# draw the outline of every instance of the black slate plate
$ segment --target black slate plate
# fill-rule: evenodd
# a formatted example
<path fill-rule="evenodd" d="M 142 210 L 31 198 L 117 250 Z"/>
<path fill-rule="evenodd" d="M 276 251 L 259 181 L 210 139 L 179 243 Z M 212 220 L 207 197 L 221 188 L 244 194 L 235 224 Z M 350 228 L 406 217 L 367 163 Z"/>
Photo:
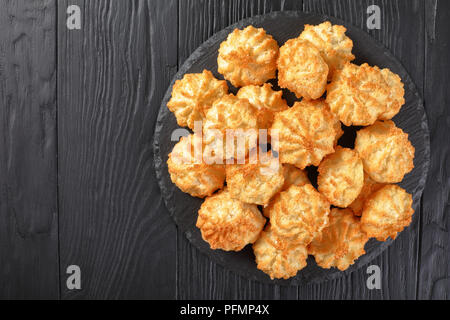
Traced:
<path fill-rule="evenodd" d="M 170 85 L 162 102 L 157 121 L 154 138 L 155 167 L 163 198 L 168 209 L 180 230 L 184 231 L 190 242 L 214 261 L 231 270 L 247 278 L 275 284 L 292 285 L 308 282 L 317 282 L 335 278 L 348 273 L 370 262 L 391 244 L 391 240 L 382 243 L 372 240 L 366 245 L 366 254 L 345 272 L 341 272 L 336 269 L 322 269 L 316 265 L 313 258 L 309 258 L 307 267 L 299 272 L 296 277 L 286 280 L 272 280 L 256 268 L 251 246 L 247 246 L 242 252 L 226 252 L 219 250 L 211 250 L 208 244 L 202 240 L 199 230 L 195 227 L 198 210 L 202 201 L 182 192 L 171 182 L 166 163 L 168 155 L 176 142 L 171 141 L 171 134 L 178 128 L 175 117 L 168 109 L 166 105 L 170 97 L 174 81 L 182 78 L 185 73 L 196 73 L 206 69 L 211 70 L 217 78 L 224 79 L 217 71 L 217 52 L 220 44 L 234 28 L 241 28 L 251 24 L 257 27 L 262 27 L 277 40 L 280 46 L 287 40 L 298 36 L 304 28 L 304 24 L 318 24 L 327 20 L 347 27 L 347 34 L 354 42 L 353 52 L 357 57 L 354 62 L 358 64 L 365 62 L 387 68 L 400 75 L 405 85 L 405 98 L 406 102 L 401 111 L 394 119 L 395 123 L 407 133 L 416 151 L 413 170 L 400 185 L 413 195 L 413 207 L 418 212 L 421 195 L 425 184 L 430 158 L 430 147 L 428 126 L 423 104 L 416 87 L 400 62 L 384 47 L 361 30 L 335 18 L 303 12 L 277 12 L 265 15 L 253 17 L 239 22 L 217 33 L 199 47 L 183 64 Z M 352 146 L 356 128 L 346 128 L 346 133 L 339 143 L 347 146 Z M 293 95 L 286 92 L 285 97 L 292 106 L 294 99 Z M 418 214 L 414 214 L 413 223 L 417 223 Z M 229 84 L 231 93 L 237 91 Z M 404 232 L 410 232 L 408 227 Z M 191 268 L 187 265 L 182 267 Z"/>

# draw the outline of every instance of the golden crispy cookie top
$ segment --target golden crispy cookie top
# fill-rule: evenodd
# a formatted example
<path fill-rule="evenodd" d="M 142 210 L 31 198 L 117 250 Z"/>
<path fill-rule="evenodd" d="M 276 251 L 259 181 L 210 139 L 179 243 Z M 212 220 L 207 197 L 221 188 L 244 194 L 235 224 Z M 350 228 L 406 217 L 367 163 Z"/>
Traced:
<path fill-rule="evenodd" d="M 412 208 L 412 196 L 399 186 L 395 185 L 386 185 L 371 195 L 365 204 L 362 214 L 361 221 L 362 229 L 366 232 L 369 237 L 373 237 L 380 241 L 384 241 L 389 237 L 395 239 L 398 232 L 400 232 L 411 223 L 414 211 Z"/>
<path fill-rule="evenodd" d="M 267 274 L 273 279 L 278 278 L 276 279 L 282 278 L 287 279 L 296 275 L 298 271 L 302 269 L 306 266 L 307 252 L 305 245 L 291 242 L 281 239 L 274 233 L 269 225 L 261 234 L 260 238 L 254 243 L 253 248 L 258 268 Z"/>
<path fill-rule="evenodd" d="M 328 79 L 331 79 L 335 71 L 342 69 L 346 62 L 350 62 L 356 58 L 352 53 L 353 41 L 345 35 L 346 27 L 339 25 L 332 25 L 328 20 L 318 25 L 305 25 L 305 28 L 299 38 L 308 41 L 316 47 L 320 52 L 325 61 L 328 65 L 329 69 L 329 74 Z"/>
<path fill-rule="evenodd" d="M 333 154 L 327 156 L 319 166 L 318 170 L 319 174 L 318 179 L 318 190 L 328 199 L 330 203 L 341 208 L 345 208 L 355 200 L 360 193 L 364 183 L 364 175 L 363 164 L 357 152 L 351 149 L 345 148 L 338 146 Z"/>
<path fill-rule="evenodd" d="M 286 88 L 295 93 L 298 98 L 302 97 L 307 100 L 316 99 L 320 98 L 324 93 L 326 88 L 328 73 L 328 66 L 322 57 L 318 49 L 308 42 L 299 38 L 295 38 L 287 41 L 280 49 L 280 54 L 277 62 L 278 70 L 278 83 L 281 88 Z"/>
<path fill-rule="evenodd" d="M 266 83 L 262 86 L 250 85 L 241 88 L 237 93 L 237 97 L 241 99 L 247 99 L 253 107 L 255 107 L 257 111 L 258 125 L 259 128 L 266 129 L 270 128 L 273 122 L 274 114 L 281 111 L 288 109 L 288 106 L 286 102 L 282 97 L 282 91 L 274 91 L 271 84 Z"/>
<path fill-rule="evenodd" d="M 280 191 L 284 183 L 283 168 L 278 159 L 272 156 L 270 152 L 259 157 L 255 164 L 249 161 L 245 164 L 232 164 L 226 166 L 226 176 L 227 186 L 230 193 L 231 197 L 247 203 L 251 203 L 259 205 L 267 205 L 273 196 Z"/>
<path fill-rule="evenodd" d="M 313 185 L 307 184 L 299 187 L 294 185 L 287 190 L 278 194 L 274 200 L 270 204 L 268 208 L 268 213 L 273 230 L 277 235 L 294 243 L 301 243 L 306 245 L 310 243 L 314 237 L 318 235 L 328 223 L 328 215 L 330 211 L 330 205 L 326 198 L 314 189 Z"/>
<path fill-rule="evenodd" d="M 335 267 L 342 271 L 346 270 L 357 259 L 365 253 L 364 247 L 369 238 L 362 229 L 359 218 L 355 217 L 351 210 L 347 209 L 342 209 L 332 208 L 330 216 L 329 224 L 318 237 L 316 237 L 308 247 L 308 253 L 314 255 L 316 261 L 319 266 L 327 269 Z"/>
<path fill-rule="evenodd" d="M 411 171 L 414 167 L 413 163 L 415 150 L 408 139 L 408 134 L 404 133 L 401 129 L 395 126 L 394 122 L 389 121 L 378 121 L 373 125 L 358 131 L 355 143 L 355 149 L 359 154 L 363 162 L 365 172 L 375 181 L 381 183 L 397 183 L 402 181 L 405 175 Z"/>
<path fill-rule="evenodd" d="M 304 101 L 300 102 L 296 102 L 293 107 L 285 111 L 277 113 L 270 131 L 272 138 L 278 137 L 278 146 L 281 163 L 292 164 L 302 169 L 310 165 L 318 165 L 326 155 L 333 153 L 337 135 L 337 124 L 335 116 L 328 110 L 322 107 L 317 106 L 321 104 L 317 102 L 311 102 Z"/>
<path fill-rule="evenodd" d="M 225 189 L 215 194 L 210 197 L 206 198 L 198 213 L 197 227 L 201 230 L 203 239 L 209 243 L 212 249 L 221 249 L 227 251 L 239 251 L 245 246 L 256 241 L 266 222 L 256 205 L 248 204 L 242 202 L 231 197 L 227 189 Z"/>
<path fill-rule="evenodd" d="M 251 25 L 242 30 L 235 29 L 220 46 L 217 62 L 218 64 L 218 72 L 222 74 L 224 78 L 230 81 L 233 86 L 238 87 L 249 85 L 261 85 L 271 79 L 275 78 L 276 72 L 276 61 L 278 56 L 279 50 L 277 42 L 261 28 L 256 28 Z"/>
<path fill-rule="evenodd" d="M 390 92 L 389 87 L 378 67 L 371 67 L 366 63 L 360 66 L 350 63 L 346 63 L 342 70 L 336 71 L 331 82 L 327 88 L 327 95 L 326 100 L 330 107 L 331 111 L 337 115 L 341 121 L 347 126 L 355 125 L 358 126 L 367 126 L 373 124 L 387 109 L 388 101 Z"/>
<path fill-rule="evenodd" d="M 172 182 L 180 188 L 184 192 L 196 197 L 202 198 L 210 195 L 217 190 L 223 187 L 225 179 L 225 165 L 217 164 L 206 164 L 203 160 L 202 156 L 203 148 L 201 139 L 196 134 L 181 138 L 181 139 L 174 147 L 168 158 L 168 169 Z"/>
<path fill-rule="evenodd" d="M 193 74 L 185 74 L 183 78 L 175 82 L 172 92 L 172 96 L 167 105 L 170 111 L 174 113 L 177 119 L 178 125 L 194 129 L 194 122 L 203 120 L 208 110 L 215 101 L 228 93 L 228 87 L 225 80 L 217 80 L 210 71 L 205 70 L 201 73 Z"/>

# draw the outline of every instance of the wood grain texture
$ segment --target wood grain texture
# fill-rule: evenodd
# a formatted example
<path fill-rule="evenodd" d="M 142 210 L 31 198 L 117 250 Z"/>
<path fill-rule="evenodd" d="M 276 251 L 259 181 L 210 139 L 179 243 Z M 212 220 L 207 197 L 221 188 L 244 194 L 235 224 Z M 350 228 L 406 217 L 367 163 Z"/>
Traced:
<path fill-rule="evenodd" d="M 257 282 L 244 279 L 212 262 L 195 248 L 191 246 L 183 233 L 179 232 L 178 236 L 177 265 L 177 299 L 297 299 L 297 291 L 296 287 L 284 287 L 261 284 Z M 229 25 L 248 17 L 280 10 L 301 10 L 303 1 L 245 1 L 226 1 L 184 0 L 179 2 L 179 65 L 181 65 L 192 52 L 212 35 Z"/>
<path fill-rule="evenodd" d="M 62 299 L 175 298 L 175 271 L 176 229 L 162 202 L 153 169 L 152 137 L 160 100 L 177 66 L 177 1 L 168 0 L 98 1 L 71 0 L 58 2 L 58 106 L 59 192 L 61 279 Z M 72 264 L 80 265 L 82 275 L 82 290 L 69 291 L 65 285 L 66 280 L 65 269 Z M 69 31 L 66 27 L 66 9 L 69 4 L 79 5 L 82 13 L 82 30 Z"/>
<path fill-rule="evenodd" d="M 425 27 L 424 14 L 425 6 L 423 1 L 399 0 L 360 1 L 344 0 L 338 1 L 304 0 L 304 10 L 326 14 L 340 18 L 366 31 L 390 50 L 400 61 L 405 67 L 418 87 L 420 93 L 423 93 L 424 53 L 424 33 Z M 371 263 L 380 266 L 382 273 L 382 290 L 368 290 L 366 286 L 366 280 L 368 276 L 364 267 L 346 277 L 325 283 L 317 287 L 307 286 L 299 288 L 299 298 L 318 299 L 413 299 L 417 297 L 418 283 L 417 284 L 420 219 L 421 212 L 415 212 L 415 222 L 408 229 L 401 233 L 392 245 L 380 256 Z M 366 23 L 367 19 L 367 7 L 374 4 L 381 8 L 381 30 L 368 30 Z"/>
<path fill-rule="evenodd" d="M 425 104 L 430 125 L 431 145 L 432 149 L 430 174 L 423 198 L 422 226 L 421 235 L 421 247 L 419 259 L 420 269 L 418 299 L 450 299 L 450 265 L 449 261 L 450 243 L 450 159 L 450 140 L 449 136 L 450 124 L 450 94 L 448 86 L 450 82 L 450 63 L 449 59 L 450 53 L 450 42 L 449 37 L 450 23 L 449 19 L 450 11 L 450 1 L 430 1 L 426 7 L 426 49 L 425 80 Z"/>
<path fill-rule="evenodd" d="M 57 188 L 56 137 L 56 58 L 55 51 L 56 39 L 55 26 L 56 22 L 55 1 L 51 0 L 33 1 L 12 1 L 0 0 L 0 178 L 0 299 L 54 299 L 59 297 L 58 266 L 58 233 L 56 192 Z"/>

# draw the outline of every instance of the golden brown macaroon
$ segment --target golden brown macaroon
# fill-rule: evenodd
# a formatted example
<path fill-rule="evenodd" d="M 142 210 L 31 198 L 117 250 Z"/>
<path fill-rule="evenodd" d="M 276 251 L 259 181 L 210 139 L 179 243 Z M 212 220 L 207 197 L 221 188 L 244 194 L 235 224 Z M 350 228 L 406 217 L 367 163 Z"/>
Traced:
<path fill-rule="evenodd" d="M 366 232 L 369 237 L 373 237 L 380 241 L 384 241 L 389 237 L 395 239 L 398 232 L 400 232 L 411 223 L 414 211 L 412 207 L 413 200 L 411 195 L 407 193 L 404 189 L 396 185 L 386 185 L 372 195 L 365 203 L 361 219 L 361 223 L 362 229 Z"/>
<path fill-rule="evenodd" d="M 178 125 L 194 129 L 194 121 L 203 121 L 207 111 L 215 101 L 228 93 L 228 88 L 226 81 L 216 79 L 210 71 L 205 70 L 201 73 L 191 74 L 185 74 L 182 80 L 177 80 L 173 87 L 172 96 L 167 105 L 170 111 L 174 113 L 176 117 Z"/>
<path fill-rule="evenodd" d="M 232 164 L 226 166 L 226 178 L 228 190 L 232 198 L 237 199 L 246 203 L 250 203 L 260 205 L 267 205 L 272 197 L 281 190 L 284 182 L 283 168 L 278 159 L 272 156 L 271 151 L 267 154 L 260 156 L 257 162 L 253 164 L 248 162 L 245 164 Z"/>
<path fill-rule="evenodd" d="M 338 117 L 330 110 L 329 106 L 324 99 L 319 99 L 317 100 L 306 101 L 303 103 L 307 104 L 312 105 L 318 108 L 324 109 L 325 111 L 330 113 L 333 117 L 332 123 L 334 130 L 335 128 L 336 135 L 334 143 L 335 148 L 338 144 L 338 140 L 343 136 L 344 132 L 342 129 L 341 123 Z"/>
<path fill-rule="evenodd" d="M 345 208 L 353 202 L 357 198 L 360 193 L 364 183 L 364 175 L 363 164 L 357 152 L 351 149 L 345 148 L 338 146 L 335 153 L 327 156 L 318 167 L 318 189 L 328 200 L 331 204 L 343 208 Z"/>
<path fill-rule="evenodd" d="M 274 114 L 281 111 L 285 110 L 289 108 L 286 101 L 282 97 L 282 91 L 274 91 L 271 84 L 266 83 L 262 86 L 251 85 L 243 87 L 237 92 L 237 97 L 241 99 L 247 99 L 253 107 L 257 108 L 258 127 L 261 129 L 266 129 L 270 128 L 273 122 Z"/>
<path fill-rule="evenodd" d="M 389 120 L 399 113 L 400 109 L 404 105 L 405 101 L 404 96 L 405 92 L 404 89 L 404 85 L 402 82 L 400 77 L 386 68 L 381 70 L 382 76 L 383 74 L 384 79 L 388 85 L 389 91 L 389 96 L 387 102 L 387 108 L 385 112 L 379 116 L 379 120 Z"/>
<path fill-rule="evenodd" d="M 354 60 L 355 56 L 352 54 L 353 42 L 350 38 L 345 35 L 346 27 L 339 25 L 332 25 L 328 20 L 318 25 L 310 25 L 306 24 L 304 30 L 301 34 L 300 39 L 306 40 L 313 44 L 320 52 L 325 61 L 328 65 L 329 69 L 329 74 L 328 79 L 330 79 L 336 70 L 342 69 L 345 63 Z"/>
<path fill-rule="evenodd" d="M 292 165 L 286 164 L 282 164 L 283 168 L 284 182 L 283 186 L 280 191 L 286 191 L 289 187 L 293 185 L 298 186 L 302 186 L 306 184 L 310 184 L 311 183 L 309 179 L 305 170 L 298 169 L 298 168 Z M 273 197 L 267 206 L 263 207 L 263 215 L 268 218 L 270 213 L 271 208 L 275 201 L 276 197 Z"/>
<path fill-rule="evenodd" d="M 342 70 L 336 71 L 331 82 L 327 88 L 327 95 L 326 100 L 330 107 L 331 111 L 337 115 L 341 121 L 347 126 L 355 125 L 356 126 L 367 126 L 373 124 L 387 109 L 390 91 L 389 86 L 386 82 L 381 71 L 378 67 L 371 67 L 366 63 L 360 66 L 350 63 L 346 63 Z"/>
<path fill-rule="evenodd" d="M 225 165 L 221 164 L 206 164 L 202 158 L 202 142 L 198 135 L 191 135 L 187 137 L 182 137 L 178 143 L 174 147 L 167 160 L 168 169 L 172 182 L 176 185 L 184 192 L 196 197 L 202 198 L 211 195 L 217 190 L 223 187 L 225 179 Z M 198 150 L 196 155 L 195 147 Z"/>
<path fill-rule="evenodd" d="M 278 143 L 273 143 L 276 149 L 279 153 L 280 161 L 284 164 L 291 164 L 303 169 L 310 165 L 318 166 L 325 156 L 334 152 L 334 147 L 337 135 L 337 128 L 334 115 L 325 108 L 318 107 L 312 102 L 303 101 L 301 102 L 296 102 L 292 108 L 278 113 L 275 116 L 274 122 L 270 130 L 272 141 L 277 137 Z"/>
<path fill-rule="evenodd" d="M 349 208 L 353 211 L 356 216 L 361 216 L 363 209 L 363 207 L 368 198 L 375 192 L 379 190 L 380 188 L 384 186 L 384 184 L 376 183 L 378 182 L 373 181 L 367 173 L 364 173 L 364 184 L 358 197 L 349 206 Z"/>
<path fill-rule="evenodd" d="M 203 239 L 210 244 L 211 249 L 221 249 L 227 251 L 239 251 L 247 245 L 255 242 L 258 238 L 265 224 L 266 220 L 261 214 L 256 205 L 244 203 L 231 197 L 227 189 L 225 189 L 205 199 L 198 213 L 198 218 L 196 226 L 200 229 Z"/>
<path fill-rule="evenodd" d="M 293 92 L 298 98 L 302 97 L 307 100 L 316 99 L 320 98 L 324 93 L 326 88 L 329 69 L 327 64 L 320 54 L 320 51 L 309 42 L 296 37 L 287 41 L 280 49 L 280 54 L 277 62 L 278 70 L 278 83 L 281 88 L 286 88 Z"/>
<path fill-rule="evenodd" d="M 261 28 L 256 28 L 251 25 L 242 30 L 235 29 L 220 46 L 217 62 L 218 64 L 218 72 L 222 74 L 224 78 L 230 81 L 233 86 L 238 87 L 249 85 L 261 85 L 276 76 L 276 62 L 279 52 L 279 48 L 277 42 Z"/>
<path fill-rule="evenodd" d="M 273 230 L 278 236 L 294 243 L 301 243 L 305 245 L 309 244 L 328 224 L 328 217 L 330 210 L 330 205 L 326 198 L 314 189 L 313 185 L 307 184 L 300 187 L 293 185 L 287 190 L 278 194 L 268 207 L 267 213 L 270 218 L 270 222 Z"/>
<path fill-rule="evenodd" d="M 332 208 L 330 215 L 329 224 L 318 237 L 316 237 L 308 247 L 308 253 L 314 256 L 317 264 L 321 267 L 327 269 L 335 267 L 342 271 L 346 270 L 351 265 L 361 256 L 365 253 L 364 247 L 369 238 L 362 229 L 360 221 L 349 209 L 342 209 Z"/>
<path fill-rule="evenodd" d="M 284 240 L 280 238 L 274 233 L 269 225 L 261 234 L 260 238 L 253 244 L 253 248 L 257 264 L 257 268 L 269 275 L 271 279 L 287 279 L 295 276 L 299 270 L 303 269 L 307 264 L 307 250 L 305 245 Z"/>
<path fill-rule="evenodd" d="M 211 108 L 207 112 L 203 127 L 205 150 L 209 157 L 220 159 L 218 158 L 229 159 L 233 158 L 240 159 L 245 158 L 249 150 L 257 146 L 258 134 L 257 110 L 245 99 L 240 99 L 232 94 L 229 94 L 216 101 Z M 237 142 L 242 141 L 242 146 Z"/>
<path fill-rule="evenodd" d="M 397 183 L 402 181 L 405 175 L 411 171 L 414 167 L 413 161 L 415 150 L 408 139 L 408 135 L 395 126 L 394 122 L 389 121 L 378 121 L 373 125 L 358 131 L 355 143 L 355 149 L 359 154 L 363 162 L 365 172 L 375 181 L 381 183 Z"/>
<path fill-rule="evenodd" d="M 284 180 L 284 184 L 282 188 L 282 192 L 288 189 L 291 185 L 301 186 L 306 184 L 310 184 L 310 181 L 305 171 L 298 168 L 292 165 L 286 164 L 284 164 L 283 167 Z"/>

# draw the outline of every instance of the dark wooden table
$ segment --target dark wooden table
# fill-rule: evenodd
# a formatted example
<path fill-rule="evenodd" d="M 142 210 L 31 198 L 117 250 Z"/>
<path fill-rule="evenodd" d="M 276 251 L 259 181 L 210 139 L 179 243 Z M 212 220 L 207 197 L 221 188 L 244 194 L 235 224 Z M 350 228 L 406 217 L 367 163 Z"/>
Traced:
<path fill-rule="evenodd" d="M 450 235 L 449 231 L 450 153 L 450 0 L 386 0 L 382 1 L 332 0 L 237 1 L 171 0 L 124 1 L 114 0 L 0 0 L 0 298 L 83 299 L 93 298 L 244 299 L 409 299 L 450 298 Z M 301 10 L 322 13 L 340 18 L 364 30 L 387 47 L 403 64 L 414 80 L 424 100 L 430 128 L 432 161 L 417 223 L 401 234 L 392 246 L 371 263 L 381 266 L 382 287 L 379 291 L 366 289 L 366 267 L 333 281 L 296 287 L 282 287 L 246 280 L 215 264 L 191 246 L 169 217 L 161 199 L 153 167 L 152 138 L 157 114 L 163 94 L 176 70 L 199 45 L 217 31 L 243 18 L 280 10 Z M 367 6 L 375 4 L 381 8 L 381 30 L 367 30 Z M 69 30 L 66 26 L 68 5 L 78 5 L 81 10 L 81 30 Z M 81 290 L 68 290 L 66 268 L 77 264 L 81 270 Z"/>

